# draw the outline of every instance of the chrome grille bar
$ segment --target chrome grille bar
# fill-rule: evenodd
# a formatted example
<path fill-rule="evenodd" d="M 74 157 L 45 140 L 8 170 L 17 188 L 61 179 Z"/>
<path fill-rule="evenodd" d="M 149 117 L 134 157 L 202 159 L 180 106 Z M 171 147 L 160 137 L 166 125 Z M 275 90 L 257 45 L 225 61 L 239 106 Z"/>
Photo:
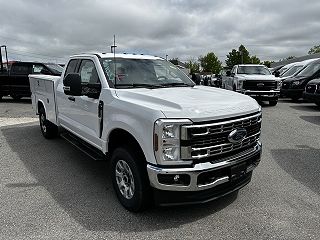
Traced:
<path fill-rule="evenodd" d="M 232 120 L 215 123 L 181 126 L 181 139 L 184 143 L 181 147 L 181 159 L 199 159 L 209 157 L 216 156 L 249 147 L 257 143 L 260 137 L 261 119 L 261 112 L 250 116 Z M 238 128 L 243 128 L 247 130 L 248 134 L 240 143 L 232 143 L 228 141 L 228 136 L 233 130 Z"/>

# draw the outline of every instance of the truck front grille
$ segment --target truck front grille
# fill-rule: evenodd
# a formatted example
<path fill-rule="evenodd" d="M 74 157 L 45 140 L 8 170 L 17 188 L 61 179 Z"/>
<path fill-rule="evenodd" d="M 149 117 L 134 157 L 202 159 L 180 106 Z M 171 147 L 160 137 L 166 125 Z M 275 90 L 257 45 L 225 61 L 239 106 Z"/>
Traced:
<path fill-rule="evenodd" d="M 272 80 L 268 81 L 254 80 L 247 80 L 243 82 L 243 89 L 248 90 L 266 91 L 273 90 L 277 89 L 277 82 Z"/>
<path fill-rule="evenodd" d="M 221 122 L 206 123 L 182 126 L 181 129 L 181 159 L 201 159 L 211 157 L 219 156 L 227 157 L 235 152 L 238 152 L 246 149 L 256 144 L 259 139 L 260 135 L 261 123 L 262 117 L 261 113 L 256 113 L 251 115 L 234 119 L 221 121 Z M 236 129 L 245 129 L 247 132 L 246 136 L 239 143 L 233 143 L 229 141 L 229 134 Z"/>

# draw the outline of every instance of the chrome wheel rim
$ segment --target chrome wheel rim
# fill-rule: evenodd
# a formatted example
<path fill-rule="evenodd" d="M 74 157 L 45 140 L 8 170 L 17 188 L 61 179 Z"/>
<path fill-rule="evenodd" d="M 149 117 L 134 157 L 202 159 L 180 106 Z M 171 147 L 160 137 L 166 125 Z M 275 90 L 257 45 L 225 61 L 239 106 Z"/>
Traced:
<path fill-rule="evenodd" d="M 135 188 L 134 180 L 132 172 L 128 164 L 123 160 L 119 160 L 116 165 L 115 172 L 116 181 L 118 186 L 118 188 L 123 197 L 127 198 L 125 199 L 130 199 L 132 198 L 134 194 Z"/>
<path fill-rule="evenodd" d="M 41 114 L 40 119 L 40 124 L 42 129 L 44 133 L 46 133 L 45 118 L 44 114 Z"/>

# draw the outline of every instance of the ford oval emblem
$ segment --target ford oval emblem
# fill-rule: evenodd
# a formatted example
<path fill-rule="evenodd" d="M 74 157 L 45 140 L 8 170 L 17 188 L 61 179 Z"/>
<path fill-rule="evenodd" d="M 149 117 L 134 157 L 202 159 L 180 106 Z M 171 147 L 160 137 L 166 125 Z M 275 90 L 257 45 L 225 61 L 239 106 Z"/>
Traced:
<path fill-rule="evenodd" d="M 242 129 L 236 129 L 231 132 L 228 136 L 228 140 L 232 143 L 238 143 L 240 142 L 246 137 L 247 133 L 246 129 L 240 128 Z"/>

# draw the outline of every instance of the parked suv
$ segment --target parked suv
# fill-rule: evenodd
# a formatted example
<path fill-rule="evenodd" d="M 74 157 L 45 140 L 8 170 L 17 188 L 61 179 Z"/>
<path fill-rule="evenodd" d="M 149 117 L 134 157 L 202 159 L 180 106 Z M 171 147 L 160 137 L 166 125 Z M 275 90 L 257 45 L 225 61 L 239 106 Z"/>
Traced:
<path fill-rule="evenodd" d="M 319 106 L 320 108 L 320 80 L 319 78 L 317 79 L 311 80 L 306 86 L 305 90 L 303 94 L 304 99 L 309 100 L 307 101 L 313 102 Z"/>
<path fill-rule="evenodd" d="M 317 60 L 310 63 L 301 71 L 295 76 L 291 78 L 289 78 L 283 81 L 281 88 L 281 94 L 282 94 L 290 98 L 295 101 L 299 99 L 303 96 L 303 93 L 308 82 L 312 80 L 320 77 L 320 60 Z"/>
<path fill-rule="evenodd" d="M 232 68 L 231 72 L 227 70 L 227 78 L 223 84 L 225 89 L 236 91 L 250 96 L 260 101 L 267 100 L 271 106 L 275 106 L 277 104 L 280 91 L 279 92 L 279 87 L 280 87 L 278 78 L 271 74 L 270 70 L 266 67 L 262 65 L 252 64 L 246 64 L 244 65 L 236 65 Z"/>

